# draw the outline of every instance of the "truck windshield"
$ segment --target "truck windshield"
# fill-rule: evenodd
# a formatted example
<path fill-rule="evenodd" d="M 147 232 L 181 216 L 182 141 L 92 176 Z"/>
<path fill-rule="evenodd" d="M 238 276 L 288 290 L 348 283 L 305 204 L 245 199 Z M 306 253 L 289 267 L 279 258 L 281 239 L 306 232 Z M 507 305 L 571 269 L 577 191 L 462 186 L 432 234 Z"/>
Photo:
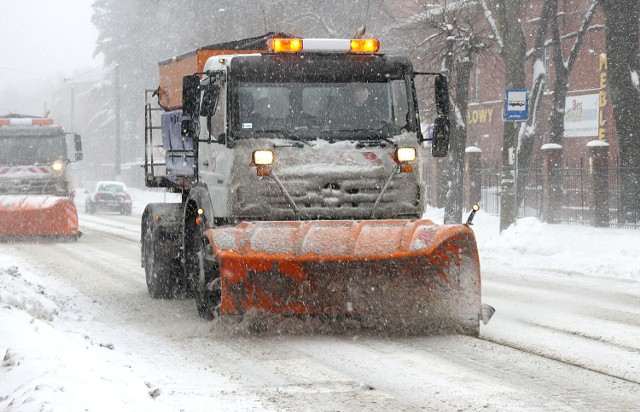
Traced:
<path fill-rule="evenodd" d="M 47 164 L 51 163 L 56 160 L 64 158 L 65 154 L 65 149 L 63 137 L 58 136 L 54 137 L 34 136 L 6 137 L 0 137 L 0 164 L 9 165 L 24 165 Z"/>
<path fill-rule="evenodd" d="M 409 127 L 409 102 L 407 94 L 407 82 L 403 79 L 378 82 L 359 82 L 355 81 L 323 83 L 317 82 L 238 82 L 236 107 L 237 113 L 234 134 L 240 137 L 248 137 L 274 133 L 278 135 L 287 134 L 302 137 L 325 138 L 331 140 L 351 138 L 357 135 L 364 137 L 387 136 L 398 134 L 404 129 Z"/>

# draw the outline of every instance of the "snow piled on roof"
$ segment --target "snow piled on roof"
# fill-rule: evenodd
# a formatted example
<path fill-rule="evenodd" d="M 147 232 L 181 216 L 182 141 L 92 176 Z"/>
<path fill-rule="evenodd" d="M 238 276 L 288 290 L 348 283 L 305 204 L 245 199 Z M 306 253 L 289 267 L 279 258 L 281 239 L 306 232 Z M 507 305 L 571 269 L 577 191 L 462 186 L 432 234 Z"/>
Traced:
<path fill-rule="evenodd" d="M 608 146 L 610 145 L 606 142 L 602 140 L 591 140 L 593 141 L 589 141 L 586 146 L 589 147 L 596 147 L 600 146 L 603 147 Z"/>
<path fill-rule="evenodd" d="M 541 150 L 551 150 L 562 149 L 562 147 L 560 144 L 552 143 L 546 143 L 541 146 Z"/>

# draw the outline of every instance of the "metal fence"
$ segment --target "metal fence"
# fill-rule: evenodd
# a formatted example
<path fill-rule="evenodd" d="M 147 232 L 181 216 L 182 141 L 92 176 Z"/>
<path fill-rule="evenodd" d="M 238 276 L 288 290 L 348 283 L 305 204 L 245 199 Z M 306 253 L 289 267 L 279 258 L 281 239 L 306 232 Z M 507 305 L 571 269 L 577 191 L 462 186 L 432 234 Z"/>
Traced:
<path fill-rule="evenodd" d="M 589 191 L 587 171 L 581 158 L 579 163 L 574 165 L 564 167 L 559 170 L 560 176 L 560 183 L 562 192 L 561 201 L 561 208 L 558 216 L 561 223 L 572 224 L 590 224 L 591 220 L 591 211 L 589 199 Z"/>
<path fill-rule="evenodd" d="M 588 225 L 592 223 L 593 203 L 593 198 L 589 184 L 589 168 L 584 160 L 580 159 L 576 164 L 566 165 L 559 170 L 559 178 L 561 190 L 561 207 L 557 214 L 558 223 Z M 619 228 L 631 228 L 640 229 L 640 199 L 637 206 L 622 217 L 621 200 L 622 182 L 626 179 L 637 178 L 640 174 L 640 170 L 624 168 L 617 165 L 608 169 L 609 182 L 608 186 L 609 218 L 609 226 Z M 525 186 L 519 198 L 517 216 L 542 218 L 543 204 L 548 189 L 543 184 L 544 179 L 542 164 L 538 161 L 529 169 L 519 169 L 518 173 Z M 474 170 L 473 174 L 480 183 L 481 207 L 489 214 L 500 215 L 501 168 L 482 168 Z M 640 198 L 640 193 L 635 198 Z"/>
<path fill-rule="evenodd" d="M 625 214 L 622 205 L 622 198 L 623 186 L 622 182 L 631 180 L 640 179 L 640 169 L 636 168 L 624 168 L 617 164 L 616 167 L 609 169 L 609 181 L 610 195 L 609 200 L 610 222 L 610 226 L 614 227 L 633 228 L 640 229 L 640 193 L 630 194 L 635 201 L 635 205 Z"/>
<path fill-rule="evenodd" d="M 532 216 L 540 218 L 542 211 L 543 190 L 542 179 L 542 167 L 538 167 L 531 169 L 523 169 L 518 171 L 525 185 L 517 213 L 518 217 Z M 481 202 L 482 209 L 491 214 L 500 215 L 501 169 L 491 168 L 483 168 L 475 171 L 480 180 L 481 192 Z"/>

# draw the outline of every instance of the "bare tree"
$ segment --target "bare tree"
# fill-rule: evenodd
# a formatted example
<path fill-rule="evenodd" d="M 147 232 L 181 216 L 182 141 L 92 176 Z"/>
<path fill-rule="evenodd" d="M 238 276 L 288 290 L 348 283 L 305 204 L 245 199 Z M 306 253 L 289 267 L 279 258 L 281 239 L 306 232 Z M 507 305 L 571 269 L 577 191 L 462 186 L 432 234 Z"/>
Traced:
<path fill-rule="evenodd" d="M 522 13 L 524 9 L 523 3 L 519 1 L 495 0 L 495 8 L 498 19 L 497 23 L 493 19 L 486 2 L 481 0 L 486 16 L 495 32 L 499 51 L 503 58 L 506 68 L 505 84 L 508 89 L 524 89 L 526 77 L 525 70 L 526 45 L 525 37 L 521 22 Z M 517 214 L 515 187 L 516 174 L 515 165 L 515 159 L 519 130 L 517 123 L 505 122 L 503 134 L 500 209 L 500 231 L 504 230 L 515 222 Z"/>
<path fill-rule="evenodd" d="M 553 103 L 553 109 L 550 115 L 550 142 L 553 143 L 561 144 L 564 134 L 564 125 L 565 103 L 567 94 L 569 87 L 569 76 L 573 68 L 584 39 L 584 37 L 595 14 L 598 4 L 598 0 L 593 0 L 583 19 L 582 25 L 573 37 L 574 41 L 566 60 L 564 56 L 564 45 L 560 30 L 560 25 L 558 19 L 558 0 L 547 0 L 548 5 L 551 7 L 550 23 L 553 42 L 553 56 L 555 72 Z"/>
<path fill-rule="evenodd" d="M 544 62 L 544 48 L 554 45 L 554 58 L 556 73 L 554 84 L 554 109 L 551 114 L 551 142 L 560 144 L 564 133 L 564 109 L 568 86 L 568 79 L 586 34 L 597 27 L 589 25 L 596 11 L 596 0 L 592 2 L 584 17 L 580 29 L 573 33 L 561 34 L 558 18 L 558 0 L 545 1 L 539 18 L 533 49 L 525 53 L 524 35 L 521 16 L 523 4 L 519 2 L 510 2 L 503 0 L 495 0 L 494 4 L 498 17 L 497 24 L 493 19 L 491 9 L 486 0 L 480 0 L 485 14 L 498 39 L 498 46 L 507 66 L 507 88 L 518 88 L 519 83 L 523 89 L 526 77 L 525 60 L 533 59 L 532 85 L 530 91 L 530 115 L 527 121 L 522 123 L 519 128 L 514 124 L 505 123 L 502 157 L 501 230 L 505 229 L 515 221 L 518 206 L 523 199 L 526 174 L 517 172 L 528 169 L 532 156 L 538 119 L 538 113 L 544 92 L 546 72 Z M 551 208 L 552 212 L 558 212 L 559 184 L 556 178 L 552 184 L 556 207 Z M 566 61 L 563 50 L 564 42 L 572 38 L 574 42 Z M 517 146 L 517 171 L 511 155 Z M 552 32 L 552 40 L 547 40 L 547 33 L 549 26 Z M 554 216 L 546 216 L 547 221 L 554 221 Z M 514 179 L 517 193 L 514 200 Z"/>
<path fill-rule="evenodd" d="M 451 90 L 452 123 L 449 154 L 443 174 L 438 180 L 438 192 L 444 193 L 445 224 L 461 223 L 464 207 L 464 166 L 467 131 L 466 119 L 469 101 L 469 81 L 475 55 L 486 49 L 488 40 L 483 32 L 477 2 L 469 0 L 450 2 L 444 1 L 437 5 L 430 3 L 423 4 L 420 12 L 409 17 L 395 27 L 406 34 L 414 30 L 415 35 L 413 48 L 428 61 L 435 62 L 432 66 L 439 67 L 439 71 L 448 76 Z"/>
<path fill-rule="evenodd" d="M 335 0 L 320 1 L 284 0 L 269 1 L 263 0 L 256 0 L 260 5 L 264 13 L 265 28 L 269 31 L 283 31 L 306 37 L 329 37 L 344 38 L 352 37 L 358 28 L 365 26 L 370 31 L 376 12 L 384 0 L 364 0 L 352 2 L 347 2 Z M 290 12 L 295 9 L 295 13 Z"/>
<path fill-rule="evenodd" d="M 598 6 L 597 0 L 593 0 L 585 15 L 578 31 L 570 37 L 575 39 L 567 58 L 564 57 L 564 44 L 561 36 L 558 18 L 558 0 L 548 0 L 547 2 L 551 8 L 549 21 L 551 29 L 553 42 L 553 56 L 555 72 L 553 102 L 553 106 L 550 116 L 550 143 L 561 145 L 564 136 L 565 104 L 567 94 L 569 87 L 569 76 L 574 66 L 585 36 Z M 543 218 L 546 222 L 553 223 L 557 221 L 561 205 L 562 184 L 558 173 L 551 173 L 549 196 L 550 204 L 547 213 Z M 561 156 L 557 156 L 555 161 L 561 163 Z M 555 164 L 553 170 L 559 169 L 560 164 Z"/>
<path fill-rule="evenodd" d="M 610 89 L 613 102 L 613 108 L 620 151 L 620 163 L 623 173 L 621 181 L 622 185 L 621 189 L 620 218 L 627 222 L 640 222 L 640 117 L 637 112 L 640 105 L 640 30 L 639 26 L 640 14 L 640 2 L 636 0 L 600 0 L 604 11 L 607 26 L 606 37 L 608 68 L 608 85 Z"/>
<path fill-rule="evenodd" d="M 530 96 L 530 113 L 528 119 L 522 123 L 519 133 L 516 164 L 517 164 L 516 177 L 516 206 L 519 206 L 524 200 L 527 174 L 522 171 L 529 170 L 534 149 L 534 145 L 539 115 L 539 111 L 546 87 L 546 78 L 545 51 L 549 16 L 551 12 L 551 2 L 545 2 L 538 23 L 533 48 L 527 52 L 527 59 L 532 61 L 532 70 Z"/>

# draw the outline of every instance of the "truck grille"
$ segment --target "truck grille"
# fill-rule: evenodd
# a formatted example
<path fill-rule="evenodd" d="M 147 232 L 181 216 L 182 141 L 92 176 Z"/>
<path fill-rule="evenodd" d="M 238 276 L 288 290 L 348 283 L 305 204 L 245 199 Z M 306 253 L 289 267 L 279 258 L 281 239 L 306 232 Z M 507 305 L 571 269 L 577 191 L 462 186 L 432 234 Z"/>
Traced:
<path fill-rule="evenodd" d="M 354 218 L 365 218 L 370 216 L 376 201 L 382 190 L 384 183 L 377 179 L 368 179 L 364 178 L 355 180 L 346 179 L 342 180 L 334 179 L 322 181 L 295 180 L 291 179 L 282 182 L 284 186 L 298 208 L 300 217 L 313 219 Z M 381 198 L 377 209 L 379 217 L 390 217 L 404 213 L 411 214 L 416 212 L 420 206 L 420 192 L 419 187 L 415 182 L 396 177 L 391 183 Z M 275 218 L 293 215 L 292 207 L 275 182 L 262 180 L 256 187 L 243 187 L 238 189 L 239 204 L 250 209 L 252 204 L 261 205 Z"/>
<path fill-rule="evenodd" d="M 48 179 L 35 179 L 31 178 L 21 179 L 9 179 L 0 181 L 0 194 L 54 194 L 62 189 L 58 188 L 56 183 L 60 183 L 58 179 L 46 178 Z"/>

